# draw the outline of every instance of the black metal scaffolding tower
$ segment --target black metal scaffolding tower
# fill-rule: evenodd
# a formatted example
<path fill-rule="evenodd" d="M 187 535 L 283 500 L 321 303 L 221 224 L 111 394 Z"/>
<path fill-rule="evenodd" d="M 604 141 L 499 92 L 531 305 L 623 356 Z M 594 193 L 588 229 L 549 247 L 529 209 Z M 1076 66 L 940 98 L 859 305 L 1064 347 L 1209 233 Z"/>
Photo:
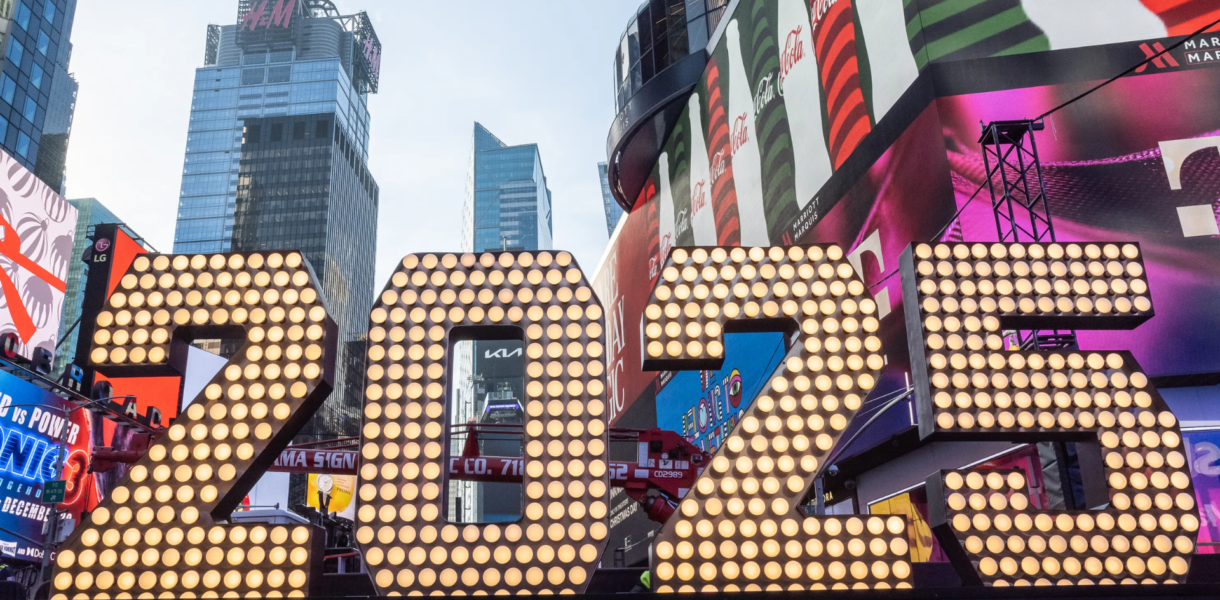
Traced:
<path fill-rule="evenodd" d="M 1001 243 L 1024 242 L 1051 242 L 1056 241 L 1034 134 L 1045 127 L 1041 121 L 995 121 L 983 126 L 980 138 L 998 237 Z M 1015 331 L 1016 341 L 1021 349 L 1030 350 L 1076 349 L 1077 343 L 1075 331 L 1070 330 Z"/>

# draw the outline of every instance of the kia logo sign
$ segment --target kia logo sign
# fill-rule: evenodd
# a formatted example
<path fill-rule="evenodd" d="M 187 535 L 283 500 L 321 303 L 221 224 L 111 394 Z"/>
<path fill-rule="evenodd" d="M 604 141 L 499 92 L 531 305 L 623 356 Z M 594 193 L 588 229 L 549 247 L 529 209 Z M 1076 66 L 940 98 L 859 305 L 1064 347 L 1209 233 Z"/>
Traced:
<path fill-rule="evenodd" d="M 502 348 L 494 351 L 485 351 L 485 359 L 519 357 L 523 355 L 523 348 L 518 348 L 511 351 L 505 348 Z"/>

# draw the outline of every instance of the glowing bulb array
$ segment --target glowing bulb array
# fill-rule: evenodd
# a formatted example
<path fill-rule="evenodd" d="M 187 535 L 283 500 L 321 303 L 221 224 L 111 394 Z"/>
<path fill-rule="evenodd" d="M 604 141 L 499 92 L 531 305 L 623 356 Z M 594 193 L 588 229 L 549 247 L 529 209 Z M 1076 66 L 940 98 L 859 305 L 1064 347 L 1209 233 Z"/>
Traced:
<path fill-rule="evenodd" d="M 263 456 L 277 453 L 331 392 L 335 353 L 335 325 L 322 304 L 311 271 L 299 253 L 280 254 L 150 255 L 137 257 L 99 315 L 91 351 L 94 366 L 104 374 L 136 375 L 172 371 L 184 354 L 191 330 L 216 332 L 220 326 L 244 333 L 246 342 L 111 493 L 76 530 L 58 553 L 51 598 L 188 598 L 305 596 L 317 573 L 314 553 L 321 551 L 321 534 L 308 527 L 218 525 L 213 517 L 237 505 L 260 475 L 250 467 Z"/>
<path fill-rule="evenodd" d="M 716 363 L 725 355 L 722 335 L 726 326 L 749 330 L 794 327 L 801 332 L 798 341 L 725 442 L 654 542 L 653 584 L 658 592 L 790 590 L 911 587 L 905 520 L 897 517 L 808 517 L 797 510 L 818 469 L 870 391 L 883 364 L 876 305 L 838 246 L 794 246 L 785 248 L 680 248 L 673 250 L 644 312 L 645 369 L 686 367 Z"/>
<path fill-rule="evenodd" d="M 1109 506 L 1103 511 L 1031 511 L 1022 474 L 991 471 L 946 472 L 932 481 L 943 486 L 948 509 L 946 522 L 975 564 L 982 583 L 1000 585 L 1182 582 L 1186 575 L 1199 521 L 1178 422 L 1129 352 L 1054 351 L 1008 351 L 1003 337 L 1005 328 L 1051 329 L 1068 326 L 1083 329 L 1129 328 L 1152 316 L 1152 305 L 1137 244 L 978 244 L 915 244 L 903 257 L 904 298 L 909 331 L 923 343 L 911 344 L 922 434 L 975 439 L 1036 440 L 1047 434 L 1096 433 L 1109 491 Z"/>
<path fill-rule="evenodd" d="M 419 594 L 582 593 L 607 543 L 607 461 L 602 309 L 569 253 L 523 253 L 414 255 L 405 257 L 371 312 L 357 536 L 375 583 L 382 593 Z M 449 360 L 455 327 L 499 328 L 526 342 L 524 517 L 519 524 L 449 524 L 443 515 L 447 449 L 450 444 L 446 415 Z"/>

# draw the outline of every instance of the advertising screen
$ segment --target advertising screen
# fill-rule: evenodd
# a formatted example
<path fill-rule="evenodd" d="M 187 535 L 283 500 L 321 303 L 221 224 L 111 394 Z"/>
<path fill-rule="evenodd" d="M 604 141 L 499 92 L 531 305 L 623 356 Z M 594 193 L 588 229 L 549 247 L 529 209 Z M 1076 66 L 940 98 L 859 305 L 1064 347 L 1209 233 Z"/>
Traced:
<path fill-rule="evenodd" d="M 30 359 L 34 348 L 43 348 L 54 354 L 63 308 L 66 286 L 65 281 L 71 261 L 79 259 L 72 254 L 78 210 L 8 155 L 0 151 L 0 220 L 0 333 L 15 333 L 19 339 L 19 355 Z"/>
<path fill-rule="evenodd" d="M 1209 554 L 1220 553 L 1220 430 L 1206 430 L 1184 432 L 1194 487 L 1200 512 L 1201 524 L 1198 535 L 1198 552 Z"/>
<path fill-rule="evenodd" d="M 607 312 L 609 408 L 612 420 L 630 414 L 631 405 L 656 393 L 658 373 L 641 370 L 639 323 L 646 299 L 672 247 L 812 243 L 840 243 L 878 302 L 886 366 L 870 402 L 899 392 L 910 383 L 900 292 L 895 273 L 899 254 L 912 241 L 998 238 L 978 135 L 980 122 L 1033 118 L 1146 58 L 1220 15 L 1209 8 L 1185 18 L 1165 3 L 1086 0 L 1071 3 L 1013 2 L 1002 20 L 987 9 L 913 0 L 904 6 L 869 0 L 805 3 L 793 0 L 763 0 L 733 5 L 709 48 L 709 60 L 681 116 L 674 122 L 632 211 L 615 233 L 594 280 Z M 1130 333 L 1081 332 L 1082 348 L 1128 347 L 1152 376 L 1220 372 L 1220 322 L 1206 308 L 1220 278 L 1220 252 L 1215 199 L 1220 193 L 1220 113 L 1208 99 L 1216 96 L 1220 73 L 1199 49 L 1211 43 L 1199 38 L 1051 116 L 1036 140 L 1057 241 L 1131 239 L 1145 247 L 1159 317 Z M 870 431 L 846 435 L 855 449 L 873 446 L 912 426 L 913 412 L 902 401 L 870 419 Z M 695 395 L 686 406 L 667 408 L 658 396 L 655 410 L 687 413 L 703 398 Z M 768 348 L 729 345 L 725 355 L 769 353 Z"/>
<path fill-rule="evenodd" d="M 723 367 L 716 371 L 699 371 L 679 372 L 661 389 L 656 398 L 657 426 L 663 429 L 679 432 L 698 447 L 710 453 L 714 453 L 758 394 L 785 354 L 783 335 L 778 333 L 740 333 L 728 335 L 726 341 L 727 357 Z"/>
<path fill-rule="evenodd" d="M 58 506 L 79 524 L 81 511 L 97 501 L 93 475 L 88 472 L 92 447 L 91 433 L 92 417 L 87 409 L 72 411 L 65 422 L 65 411 L 75 405 L 13 375 L 0 371 L 0 438 L 4 441 L 0 451 L 0 553 L 5 558 L 36 561 L 42 557 L 43 526 L 50 516 L 51 506 L 41 502 L 43 485 L 55 479 L 61 455 L 59 442 L 66 428 L 67 460 L 63 478 L 66 482 L 65 501 Z"/>

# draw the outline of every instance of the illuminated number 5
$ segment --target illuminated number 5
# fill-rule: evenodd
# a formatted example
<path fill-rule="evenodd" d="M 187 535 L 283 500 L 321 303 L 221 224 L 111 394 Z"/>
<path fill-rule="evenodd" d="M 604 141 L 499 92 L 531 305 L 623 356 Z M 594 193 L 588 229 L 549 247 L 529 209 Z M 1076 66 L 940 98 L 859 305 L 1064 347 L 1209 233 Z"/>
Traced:
<path fill-rule="evenodd" d="M 304 597 L 319 574 L 322 534 L 310 527 L 220 525 L 331 391 L 335 356 L 335 326 L 321 302 L 313 275 L 299 253 L 138 256 L 98 317 L 90 358 L 100 372 L 113 376 L 180 374 L 191 338 L 242 337 L 246 342 L 185 411 L 61 548 L 53 581 L 53 598 L 160 596 L 187 598 L 230 596 Z"/>
<path fill-rule="evenodd" d="M 950 439 L 1033 441 L 1056 439 L 1095 442 L 1078 447 L 1087 506 L 1104 510 L 1054 511 L 1029 509 L 1025 476 L 1018 470 L 940 472 L 928 481 L 933 526 L 966 583 L 1003 585 L 1036 584 L 1158 583 L 1185 580 L 1199 522 L 1177 420 L 1129 352 L 1059 351 L 1005 351 L 1004 329 L 1130 329 L 1154 316 L 1139 248 L 1133 244 L 962 244 L 914 245 L 903 255 L 901 268 L 921 435 Z"/>
<path fill-rule="evenodd" d="M 569 253 L 519 253 L 406 256 L 372 311 L 362 455 L 358 540 L 381 593 L 583 593 L 607 542 L 607 466 L 602 309 Z M 446 399 L 451 379 L 453 336 L 463 331 L 471 338 L 512 335 L 526 342 L 524 517 L 518 524 L 448 524 L 443 512 L 449 444 Z"/>
<path fill-rule="evenodd" d="M 798 508 L 818 470 L 871 389 L 883 364 L 875 303 L 838 246 L 795 246 L 787 248 L 705 248 L 673 250 L 645 310 L 643 326 L 646 370 L 718 368 L 724 357 L 723 332 L 771 330 L 800 335 L 767 387 L 748 410 L 654 542 L 653 582 L 658 592 L 737 591 L 911 587 L 905 521 L 898 517 L 807 517 Z"/>

